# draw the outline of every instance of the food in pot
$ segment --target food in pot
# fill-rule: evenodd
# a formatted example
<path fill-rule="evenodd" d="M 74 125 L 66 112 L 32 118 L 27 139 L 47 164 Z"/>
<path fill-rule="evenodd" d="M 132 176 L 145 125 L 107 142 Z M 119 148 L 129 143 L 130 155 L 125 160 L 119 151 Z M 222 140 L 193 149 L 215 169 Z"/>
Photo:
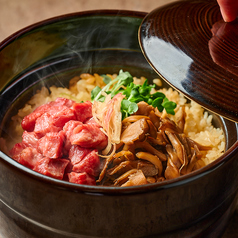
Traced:
<path fill-rule="evenodd" d="M 9 154 L 16 161 L 38 172 L 51 177 L 79 184 L 113 186 L 132 186 L 158 182 L 179 177 L 202 167 L 219 157 L 225 151 L 225 139 L 222 129 L 212 126 L 212 117 L 194 102 L 189 102 L 181 95 L 170 88 L 157 90 L 154 85 L 149 85 L 145 78 L 134 78 L 128 73 L 121 70 L 118 75 L 112 75 L 84 74 L 71 80 L 68 88 L 57 88 L 53 85 L 49 90 L 43 87 L 12 119 L 14 124 L 14 133 L 19 135 L 18 141 L 14 142 L 14 146 L 5 143 L 11 147 Z M 155 78 L 154 83 L 159 84 L 160 80 Z"/>

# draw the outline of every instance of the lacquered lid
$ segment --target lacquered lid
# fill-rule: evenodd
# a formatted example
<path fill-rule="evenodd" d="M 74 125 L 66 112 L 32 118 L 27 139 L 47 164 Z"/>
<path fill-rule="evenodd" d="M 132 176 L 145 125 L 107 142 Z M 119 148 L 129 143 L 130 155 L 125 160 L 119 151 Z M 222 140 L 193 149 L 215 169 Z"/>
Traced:
<path fill-rule="evenodd" d="M 238 121 L 238 19 L 231 23 L 225 23 L 222 18 L 218 4 L 215 0 L 189 0 L 185 1 L 178 1 L 158 8 L 149 13 L 144 19 L 139 30 L 139 40 L 141 48 L 147 60 L 159 75 L 174 88 L 181 92 L 190 99 L 194 100 L 207 109 L 226 118 L 234 121 Z"/>

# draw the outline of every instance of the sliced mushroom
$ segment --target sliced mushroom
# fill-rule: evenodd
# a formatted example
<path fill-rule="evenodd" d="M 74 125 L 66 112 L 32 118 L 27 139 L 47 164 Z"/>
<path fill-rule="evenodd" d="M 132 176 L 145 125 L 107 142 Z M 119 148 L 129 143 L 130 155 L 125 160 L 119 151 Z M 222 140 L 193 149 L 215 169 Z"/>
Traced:
<path fill-rule="evenodd" d="M 135 153 L 135 145 L 133 144 L 124 144 L 123 149 L 121 150 L 128 151 L 129 151 L 133 153 L 134 155 Z"/>
<path fill-rule="evenodd" d="M 158 157 L 147 152 L 138 152 L 137 154 L 136 152 L 136 157 L 140 159 L 146 160 L 150 162 L 155 165 L 155 166 L 158 170 L 158 175 L 161 176 L 163 170 L 163 166 L 162 163 Z"/>
<path fill-rule="evenodd" d="M 141 142 L 137 141 L 135 143 L 135 148 L 139 148 L 139 149 L 147 151 L 147 152 L 157 156 L 161 161 L 166 161 L 167 159 L 166 155 L 160 151 L 155 148 L 147 142 L 145 141 Z"/>
<path fill-rule="evenodd" d="M 129 176 L 137 172 L 139 170 L 135 169 L 131 169 L 133 170 L 130 170 L 125 173 L 118 178 L 114 180 L 114 185 L 118 185 L 123 183 L 127 181 Z"/>
<path fill-rule="evenodd" d="M 126 128 L 121 135 L 121 141 L 126 144 L 130 144 L 134 143 L 134 141 L 138 140 L 142 140 L 145 138 L 145 134 L 149 131 L 149 128 L 148 123 L 147 123 L 145 118 L 143 118 L 133 123 Z"/>
<path fill-rule="evenodd" d="M 122 157 L 122 156 L 126 158 L 128 160 L 135 160 L 135 156 L 134 155 L 131 151 L 127 150 L 128 151 L 123 150 L 121 151 L 116 153 L 113 157 L 115 158 Z"/>
<path fill-rule="evenodd" d="M 154 177 L 146 177 L 147 182 L 149 183 L 153 183 L 157 182 L 156 178 Z"/>
<path fill-rule="evenodd" d="M 179 169 L 181 166 L 181 164 L 178 158 L 176 153 L 173 150 L 173 149 L 171 145 L 167 145 L 166 147 L 167 153 L 168 151 L 169 156 L 166 169 L 164 174 L 166 179 L 172 179 L 180 176 L 180 172 Z"/>
<path fill-rule="evenodd" d="M 204 161 L 200 159 L 198 160 L 197 161 L 195 164 L 193 169 L 194 171 L 203 167 L 206 165 Z"/>
<path fill-rule="evenodd" d="M 205 146 L 200 144 L 196 142 L 190 138 L 187 138 L 189 142 L 190 142 L 193 147 L 196 145 L 200 151 L 207 151 L 212 149 L 212 147 L 210 146 Z"/>
<path fill-rule="evenodd" d="M 149 117 L 152 122 L 155 126 L 157 128 L 159 128 L 161 123 L 161 121 L 160 117 L 157 116 L 154 111 L 151 111 L 149 115 Z"/>
<path fill-rule="evenodd" d="M 137 102 L 138 108 L 138 109 L 136 113 L 134 114 L 138 115 L 142 115 L 149 116 L 150 112 L 154 110 L 154 107 L 150 105 L 143 101 L 142 101 L 138 103 Z"/>
<path fill-rule="evenodd" d="M 186 174 L 191 172 L 195 170 L 196 170 L 195 166 L 198 160 L 201 159 L 202 155 L 197 146 L 195 145 L 193 154 L 191 158 L 191 159 L 188 164 L 181 172 L 182 174 Z"/>
<path fill-rule="evenodd" d="M 114 158 L 113 161 L 113 166 L 118 165 L 122 162 L 125 161 L 135 160 L 135 156 L 134 153 L 130 152 L 132 151 L 127 151 L 123 150 L 121 151 L 116 153 L 113 157 Z"/>
<path fill-rule="evenodd" d="M 103 169 L 102 169 L 98 179 L 96 182 L 101 182 L 103 179 L 106 173 L 107 169 L 108 166 L 110 162 L 114 159 L 112 155 L 111 157 L 108 157 L 104 163 Z"/>
<path fill-rule="evenodd" d="M 131 186 L 135 186 L 147 184 L 148 183 L 146 179 L 146 178 L 141 170 L 136 171 L 138 172 L 132 174 L 128 177 L 128 181 L 121 185 L 121 187 Z"/>
<path fill-rule="evenodd" d="M 163 138 L 166 142 L 168 144 L 171 142 L 169 141 L 167 136 L 165 132 L 165 131 L 160 130 L 158 131 L 162 134 L 160 135 L 164 137 Z"/>
<path fill-rule="evenodd" d="M 182 105 L 177 113 L 178 117 L 177 118 L 177 124 L 178 126 L 181 130 L 183 133 L 184 129 L 186 116 L 185 107 L 183 106 Z"/>
<path fill-rule="evenodd" d="M 147 116 L 141 115 L 131 115 L 133 116 L 126 117 L 122 122 L 123 123 L 121 124 L 132 123 L 144 118 L 147 120 L 151 119 Z"/>
<path fill-rule="evenodd" d="M 173 163 L 179 170 L 182 164 L 178 157 L 177 153 L 176 152 L 172 146 L 173 145 L 167 144 L 166 146 L 166 150 L 169 156 L 169 159 L 172 160 Z"/>
<path fill-rule="evenodd" d="M 162 182 L 166 179 L 165 178 L 161 176 L 162 177 L 158 177 L 157 180 L 157 182 Z"/>
<path fill-rule="evenodd" d="M 118 143 L 120 144 L 116 144 L 116 151 L 120 149 L 124 144 L 123 142 Z"/>
<path fill-rule="evenodd" d="M 122 157 L 114 158 L 112 162 L 112 166 L 115 167 L 113 166 L 117 166 L 121 163 L 125 161 L 127 161 L 127 160 L 123 155 Z"/>
<path fill-rule="evenodd" d="M 157 134 L 156 139 L 153 138 L 149 136 L 148 135 L 147 140 L 151 143 L 155 145 L 159 145 L 164 146 L 169 143 L 169 142 L 166 137 L 162 131 L 161 131 L 157 132 Z"/>
<path fill-rule="evenodd" d="M 146 177 L 150 177 L 158 175 L 159 170 L 151 163 L 150 162 L 138 160 L 137 163 L 137 169 L 141 170 Z"/>
<path fill-rule="evenodd" d="M 182 131 L 176 124 L 176 123 L 168 118 L 161 118 L 161 124 L 159 128 L 159 130 L 165 131 L 169 131 L 173 133 L 179 134 L 183 132 Z"/>
<path fill-rule="evenodd" d="M 112 175 L 116 174 L 117 173 L 122 174 L 132 169 L 136 169 L 137 167 L 137 162 L 133 161 L 124 161 L 122 162 L 118 165 L 114 167 L 111 169 L 107 170 L 107 174 Z"/>
<path fill-rule="evenodd" d="M 129 126 L 133 123 L 130 122 L 126 122 L 122 123 L 121 133 Z"/>
<path fill-rule="evenodd" d="M 171 179 L 176 178 L 180 176 L 180 173 L 177 167 L 173 164 L 171 159 L 169 157 L 167 164 L 167 168 L 166 166 L 165 172 L 164 174 L 166 179 Z"/>
<path fill-rule="evenodd" d="M 155 113 L 157 117 L 161 118 L 163 113 L 158 110 L 158 108 L 155 108 Z"/>
<path fill-rule="evenodd" d="M 188 165 L 184 167 L 181 171 L 181 174 L 185 174 L 189 173 L 193 170 L 193 166 L 194 167 L 197 160 L 197 156 L 195 150 L 194 152 L 191 159 L 190 163 L 188 163 Z"/>
<path fill-rule="evenodd" d="M 147 121 L 149 128 L 149 132 L 148 132 L 151 137 L 156 139 L 157 137 L 157 129 L 154 125 L 150 120 L 147 120 Z"/>
<path fill-rule="evenodd" d="M 185 149 L 183 145 L 175 134 L 168 131 L 165 131 L 165 132 L 169 139 L 174 149 L 176 150 L 177 154 L 178 157 L 182 165 L 183 166 L 179 168 L 182 169 L 182 167 L 186 166 L 188 163 L 187 155 Z"/>
<path fill-rule="evenodd" d="M 191 144 L 190 142 L 185 135 L 186 134 L 180 134 L 178 135 L 177 136 L 179 140 L 180 140 L 183 145 L 187 155 L 188 159 L 189 161 L 192 156 L 191 145 Z"/>

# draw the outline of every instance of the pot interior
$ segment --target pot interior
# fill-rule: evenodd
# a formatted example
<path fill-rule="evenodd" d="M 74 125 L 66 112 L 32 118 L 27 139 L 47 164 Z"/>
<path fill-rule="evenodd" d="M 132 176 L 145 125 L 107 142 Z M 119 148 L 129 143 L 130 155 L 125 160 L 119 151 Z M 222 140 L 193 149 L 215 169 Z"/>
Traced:
<path fill-rule="evenodd" d="M 143 76 L 147 78 L 151 84 L 154 78 L 159 78 L 144 58 L 141 52 L 130 51 L 126 50 L 99 50 L 95 51 L 80 52 L 80 55 L 62 58 L 61 57 L 53 62 L 48 62 L 45 64 L 33 69 L 17 78 L 2 94 L 0 100 L 0 104 L 4 106 L 1 109 L 1 137 L 9 137 L 10 133 L 9 129 L 11 128 L 11 117 L 17 114 L 19 109 L 23 107 L 28 100 L 40 89 L 44 86 L 48 88 L 54 85 L 58 87 L 68 87 L 70 79 L 83 73 L 113 74 L 118 73 L 120 69 L 130 72 L 133 76 L 139 77 Z M 231 127 L 236 130 L 235 124 L 224 119 L 216 115 L 213 115 L 213 126 L 223 128 L 226 139 L 226 150 L 232 146 L 235 142 L 237 137 L 234 133 L 232 135 L 230 128 Z M 166 82 L 162 81 L 162 87 L 169 87 Z M 14 140 L 15 136 L 12 134 L 10 140 Z"/>

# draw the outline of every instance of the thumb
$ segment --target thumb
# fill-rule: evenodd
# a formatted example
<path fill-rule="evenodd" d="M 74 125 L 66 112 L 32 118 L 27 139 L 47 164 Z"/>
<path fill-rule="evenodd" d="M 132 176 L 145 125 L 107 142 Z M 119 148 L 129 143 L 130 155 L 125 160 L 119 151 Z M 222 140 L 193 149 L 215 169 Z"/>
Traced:
<path fill-rule="evenodd" d="M 218 4 L 219 4 L 222 16 L 225 22 L 230 22 L 234 20 L 235 20 L 238 15 L 238 0 L 217 0 Z"/>

